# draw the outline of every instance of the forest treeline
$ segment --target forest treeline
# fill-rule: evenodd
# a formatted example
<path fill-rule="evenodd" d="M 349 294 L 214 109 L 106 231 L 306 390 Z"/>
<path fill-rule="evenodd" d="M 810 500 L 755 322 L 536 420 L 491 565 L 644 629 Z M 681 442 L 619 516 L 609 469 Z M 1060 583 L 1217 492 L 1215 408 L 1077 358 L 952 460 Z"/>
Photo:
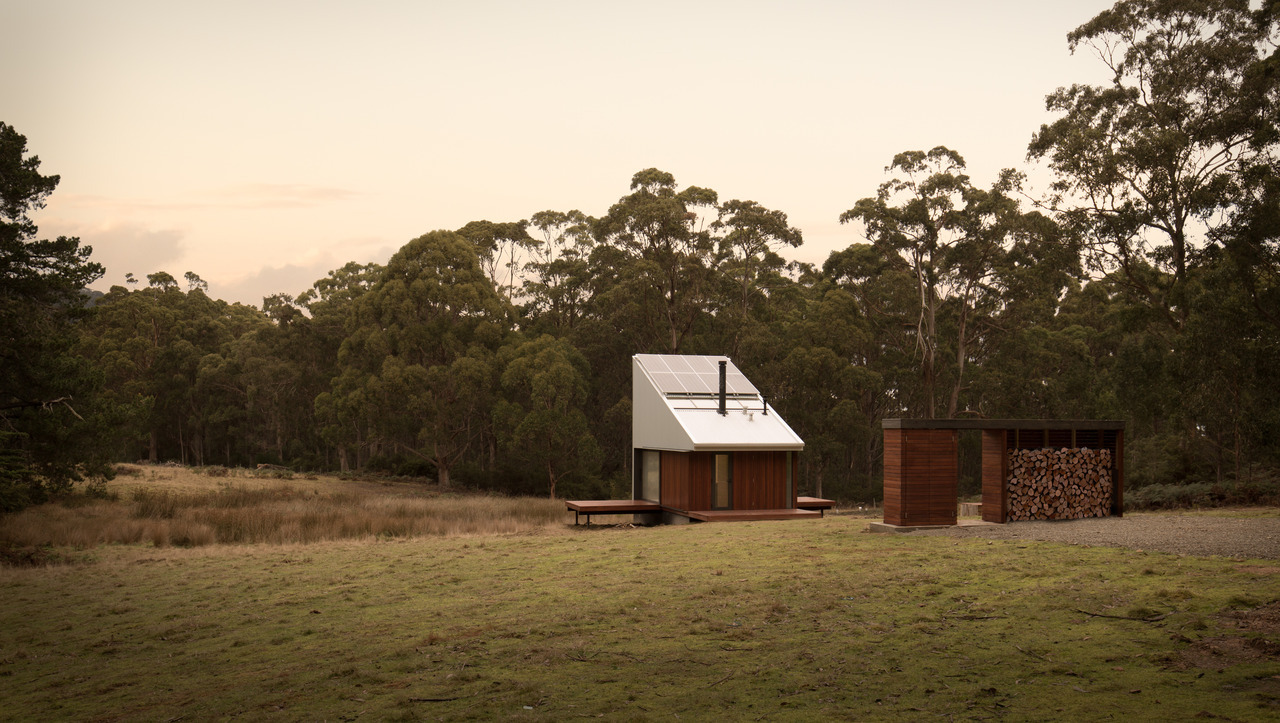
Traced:
<path fill-rule="evenodd" d="M 1120 3 L 1067 35 L 1071 51 L 1091 53 L 1115 75 L 1111 85 L 1062 87 L 1046 98 L 1056 120 L 1031 133 L 1027 156 L 1051 174 L 1052 187 L 1034 194 L 1016 171 L 1004 171 L 988 186 L 970 180 L 961 153 L 941 146 L 887 157 L 886 181 L 839 216 L 857 241 L 817 266 L 786 259 L 804 241 L 784 212 L 689 185 L 656 168 L 637 172 L 616 203 L 595 217 L 577 210 L 540 212 L 520 221 L 481 221 L 411 239 L 385 265 L 348 263 L 300 293 L 268 296 L 260 309 L 211 298 L 198 274 L 151 273 L 83 304 L 83 290 L 103 273 L 77 239 L 38 241 L 30 215 L 56 187 L 15 129 L 0 124 L 3 203 L 0 393 L 0 499 L 8 510 L 37 501 L 79 479 L 109 474 L 110 463 L 142 459 L 200 465 L 280 464 L 307 470 L 358 470 L 430 476 L 449 484 L 510 492 L 592 497 L 629 491 L 631 355 L 638 353 L 726 354 L 749 376 L 807 443 L 801 459 L 801 491 L 868 501 L 881 495 L 881 420 L 887 417 L 1094 418 L 1127 420 L 1127 486 L 1274 477 L 1280 458 L 1280 178 L 1278 121 L 1280 2 L 1135 0 Z"/>

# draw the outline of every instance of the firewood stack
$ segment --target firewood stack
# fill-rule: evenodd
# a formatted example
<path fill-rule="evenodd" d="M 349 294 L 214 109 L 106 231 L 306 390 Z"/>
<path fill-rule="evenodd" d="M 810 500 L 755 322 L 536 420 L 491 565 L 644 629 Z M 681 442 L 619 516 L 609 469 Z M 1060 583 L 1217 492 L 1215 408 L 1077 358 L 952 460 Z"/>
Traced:
<path fill-rule="evenodd" d="M 1111 473 L 1111 451 L 1107 449 L 1064 448 L 1060 449 L 1033 449 L 1011 450 L 1009 454 L 1008 483 L 1008 517 L 1009 521 L 1073 519 L 1108 516 L 1111 505 L 1112 480 Z"/>

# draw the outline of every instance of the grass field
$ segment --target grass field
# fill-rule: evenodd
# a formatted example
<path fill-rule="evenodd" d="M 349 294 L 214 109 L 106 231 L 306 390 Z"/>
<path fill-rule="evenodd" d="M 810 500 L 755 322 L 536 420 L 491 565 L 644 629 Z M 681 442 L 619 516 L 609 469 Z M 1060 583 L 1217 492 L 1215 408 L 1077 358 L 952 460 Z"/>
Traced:
<path fill-rule="evenodd" d="M 280 478 L 275 470 L 262 473 L 221 468 L 141 467 L 129 465 L 108 490 L 116 499 L 80 498 L 72 504 L 43 505 L 0 519 L 0 545 L 88 548 L 109 543 L 149 543 L 159 548 L 174 545 L 186 547 L 234 543 L 310 543 L 330 540 L 527 532 L 569 520 L 562 501 L 460 494 L 417 483 L 398 481 L 348 481 L 330 477 Z"/>
<path fill-rule="evenodd" d="M 1241 720 L 1280 717 L 1280 569 L 1274 562 L 1185 557 L 1110 548 L 868 534 L 863 520 L 838 515 L 821 520 L 638 528 L 542 524 L 518 532 L 363 538 L 301 544 L 215 544 L 186 548 L 139 543 L 62 550 L 71 563 L 37 568 L 0 568 L 0 719 L 170 720 L 239 717 L 293 720 L 656 718 L 772 720 L 1107 719 L 1163 720 L 1210 716 Z"/>

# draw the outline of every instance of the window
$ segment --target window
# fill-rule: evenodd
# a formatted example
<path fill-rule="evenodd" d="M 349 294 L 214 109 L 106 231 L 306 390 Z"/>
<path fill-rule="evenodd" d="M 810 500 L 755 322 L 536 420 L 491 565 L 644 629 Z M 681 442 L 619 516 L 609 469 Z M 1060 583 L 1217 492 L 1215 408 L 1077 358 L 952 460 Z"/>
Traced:
<path fill-rule="evenodd" d="M 644 450 L 642 458 L 642 477 L 640 498 L 649 501 L 660 502 L 660 488 L 661 452 L 653 450 Z"/>

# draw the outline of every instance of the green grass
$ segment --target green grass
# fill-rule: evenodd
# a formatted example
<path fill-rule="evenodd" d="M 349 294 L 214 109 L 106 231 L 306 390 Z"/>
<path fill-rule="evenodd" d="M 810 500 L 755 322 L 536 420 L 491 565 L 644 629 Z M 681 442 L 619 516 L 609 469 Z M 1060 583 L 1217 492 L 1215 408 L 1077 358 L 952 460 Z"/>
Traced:
<path fill-rule="evenodd" d="M 0 718 L 13 719 L 155 720 L 282 716 L 286 719 L 509 719 L 620 718 L 843 719 L 1182 719 L 1202 712 L 1239 720 L 1278 715 L 1280 664 L 1273 658 L 1222 658 L 1210 667 L 1185 662 L 1209 640 L 1261 634 L 1239 629 L 1220 613 L 1275 601 L 1280 595 L 1274 563 L 1192 558 L 1107 548 L 866 534 L 863 520 L 830 518 L 819 521 L 712 524 L 645 529 L 568 527 L 524 535 L 347 541 L 302 545 L 213 546 L 190 549 L 112 546 L 71 553 L 80 564 L 0 571 Z M 1078 611 L 1135 617 L 1167 616 L 1153 623 L 1089 616 Z"/>

